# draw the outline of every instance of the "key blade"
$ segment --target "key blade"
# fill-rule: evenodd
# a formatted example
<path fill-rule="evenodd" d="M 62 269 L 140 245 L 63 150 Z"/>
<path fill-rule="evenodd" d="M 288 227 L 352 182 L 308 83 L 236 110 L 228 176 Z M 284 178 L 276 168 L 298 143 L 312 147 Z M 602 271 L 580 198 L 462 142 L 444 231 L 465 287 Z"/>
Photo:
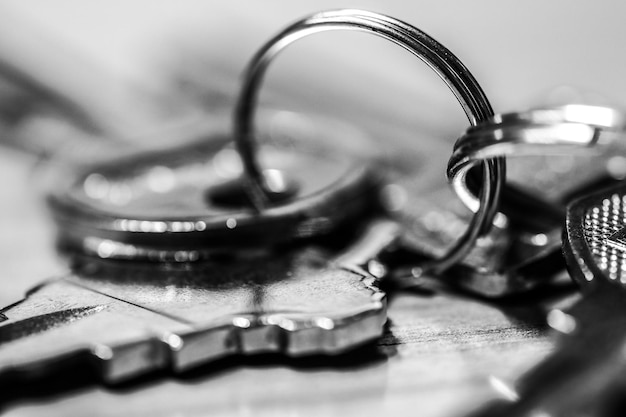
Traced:
<path fill-rule="evenodd" d="M 494 226 L 488 234 L 481 238 L 466 258 L 437 279 L 450 285 L 483 296 L 495 298 L 522 292 L 557 282 L 564 267 L 560 253 L 560 238 L 546 237 L 546 241 L 539 244 L 517 240 L 517 235 L 505 224 Z M 439 190 L 426 194 L 407 195 L 404 207 L 393 213 L 398 222 L 403 225 L 403 232 L 397 244 L 400 249 L 429 258 L 439 258 L 459 239 L 471 220 L 471 214 L 450 190 Z M 408 283 L 420 281 L 402 266 L 406 263 L 415 264 L 415 257 L 396 254 L 390 251 L 388 263 L 397 266 L 395 274 L 396 280 Z M 400 257 L 408 257 L 405 263 Z"/>
<path fill-rule="evenodd" d="M 293 356 L 341 353 L 380 337 L 386 320 L 386 296 L 377 286 L 377 279 L 362 268 L 359 263 L 377 255 L 393 236 L 393 228 L 382 226 L 369 229 L 362 234 L 371 240 L 367 245 L 359 239 L 336 253 L 314 247 L 297 248 L 276 254 L 250 253 L 217 262 L 177 265 L 162 265 L 106 261 L 85 257 L 75 258 L 74 274 L 49 282 L 32 291 L 25 300 L 2 311 L 9 319 L 0 324 L 0 378 L 27 379 L 48 374 L 78 363 L 91 367 L 108 383 L 116 383 L 158 370 L 180 372 L 229 355 L 273 352 Z"/>
<path fill-rule="evenodd" d="M 214 262 L 161 267 L 150 264 L 99 261 L 83 257 L 76 267 L 80 273 L 71 278 L 75 283 L 95 291 L 189 323 L 194 327 L 194 331 L 180 336 L 183 344 L 175 356 L 177 371 L 211 359 L 205 349 L 191 349 L 187 339 L 197 342 L 203 338 L 211 339 L 215 328 L 229 339 L 226 354 L 240 353 L 245 354 L 276 352 L 291 356 L 339 353 L 379 337 L 386 319 L 386 296 L 377 288 L 377 279 L 353 261 L 367 259 L 361 249 L 357 258 L 351 255 L 353 248 L 361 248 L 365 237 L 378 241 L 378 245 L 368 247 L 365 252 L 378 253 L 387 242 L 387 235 L 393 229 L 383 228 L 378 229 L 368 226 L 374 233 L 365 233 L 356 242 L 341 250 L 339 255 L 314 247 L 306 247 L 274 254 L 250 252 L 240 252 L 239 256 Z M 380 239 L 375 236 L 382 233 Z"/>

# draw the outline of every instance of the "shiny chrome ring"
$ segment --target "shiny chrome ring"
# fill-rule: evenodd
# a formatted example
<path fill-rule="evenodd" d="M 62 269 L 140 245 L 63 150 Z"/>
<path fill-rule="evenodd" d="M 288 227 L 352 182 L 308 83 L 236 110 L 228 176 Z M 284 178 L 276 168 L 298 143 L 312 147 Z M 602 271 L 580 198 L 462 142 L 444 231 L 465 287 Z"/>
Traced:
<path fill-rule="evenodd" d="M 365 11 L 348 9 L 322 12 L 296 22 L 271 39 L 258 51 L 249 64 L 243 78 L 243 85 L 239 94 L 234 121 L 234 138 L 243 161 L 248 191 L 257 210 L 262 211 L 268 204 L 270 191 L 267 186 L 256 156 L 253 122 L 258 93 L 266 69 L 275 56 L 288 45 L 299 39 L 317 32 L 342 29 L 357 30 L 375 34 L 404 48 L 419 58 L 438 74 L 456 96 L 472 126 L 490 118 L 493 114 L 492 108 L 480 86 L 465 66 L 449 50 L 425 33 L 406 23 L 384 15 Z M 501 188 L 505 181 L 505 163 L 503 157 L 484 161 L 482 186 L 479 197 L 480 204 L 465 234 L 444 257 L 422 266 L 422 270 L 441 272 L 463 259 L 472 248 L 479 236 L 489 230 L 497 210 Z"/>
<path fill-rule="evenodd" d="M 496 115 L 486 122 L 471 128 L 457 141 L 454 152 L 449 161 L 447 175 L 457 194 L 466 205 L 474 210 L 481 204 L 480 197 L 475 195 L 467 184 L 467 175 L 471 169 L 486 160 L 490 160 L 496 157 L 519 156 L 572 153 L 600 144 L 605 144 L 612 141 L 601 134 L 607 132 L 622 132 L 626 130 L 626 118 L 622 113 L 612 108 L 586 105 L 567 105 L 553 108 L 536 109 L 531 111 Z"/>

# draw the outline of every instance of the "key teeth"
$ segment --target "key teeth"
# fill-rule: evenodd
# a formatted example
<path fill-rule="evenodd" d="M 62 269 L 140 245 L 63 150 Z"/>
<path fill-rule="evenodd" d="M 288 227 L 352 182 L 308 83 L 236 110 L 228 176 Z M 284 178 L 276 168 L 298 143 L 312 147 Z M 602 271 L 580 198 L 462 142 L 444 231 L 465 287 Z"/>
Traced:
<path fill-rule="evenodd" d="M 271 315 L 254 318 L 250 316 L 236 316 L 227 324 L 181 334 L 171 333 L 150 339 L 110 346 L 100 344 L 75 350 L 68 355 L 93 368 L 100 379 L 107 384 L 118 384 L 152 372 L 169 369 L 178 374 L 199 365 L 232 355 L 242 354 L 281 353 L 292 358 L 317 354 L 336 355 L 376 339 L 381 336 L 386 318 L 386 303 L 384 299 L 373 303 L 370 309 L 347 319 L 343 318 L 336 319 L 320 316 L 303 323 L 283 315 Z M 20 378 L 45 373 L 53 364 L 47 362 L 21 364 L 16 368 L 0 369 L 0 374 L 12 374 Z"/>
<path fill-rule="evenodd" d="M 252 316 L 234 316 L 229 323 L 183 333 L 170 333 L 149 339 L 112 346 L 99 344 L 77 349 L 68 353 L 67 357 L 79 358 L 72 361 L 73 365 L 89 365 L 104 383 L 113 385 L 125 382 L 152 372 L 170 369 L 177 374 L 186 371 L 196 366 L 229 356 L 240 354 L 281 353 L 290 357 L 299 357 L 319 354 L 336 355 L 381 337 L 386 319 L 386 300 L 384 296 L 372 302 L 369 309 L 352 316 L 333 318 L 323 316 L 309 317 L 304 321 L 296 317 L 280 314 L 256 317 Z M 28 363 L 0 370 L 0 374 L 12 374 L 21 379 L 44 374 L 56 368 L 53 360 L 36 363 Z"/>
<path fill-rule="evenodd" d="M 380 337 L 386 320 L 387 295 L 377 287 L 377 280 L 370 276 L 363 276 L 360 283 L 372 292 L 370 304 L 367 309 L 333 318 L 321 315 L 315 316 L 283 313 L 262 315 L 235 315 L 225 322 L 209 327 L 175 335 L 176 344 L 169 344 L 171 351 L 171 366 L 174 372 L 183 372 L 195 366 L 228 356 L 239 354 L 280 353 L 292 357 L 297 357 L 322 353 L 330 355 L 339 354 Z"/>
<path fill-rule="evenodd" d="M 183 332 L 164 333 L 147 340 L 141 340 L 111 346 L 98 344 L 71 352 L 74 357 L 85 358 L 85 354 L 101 380 L 107 384 L 118 384 L 152 372 L 170 369 L 176 373 L 185 372 L 197 366 L 229 356 L 240 354 L 245 355 L 267 353 L 280 353 L 290 357 L 299 357 L 318 354 L 336 355 L 381 337 L 386 319 L 386 298 L 384 293 L 372 286 L 372 303 L 362 311 L 335 317 L 283 313 L 262 315 L 237 315 L 209 327 Z"/>
<path fill-rule="evenodd" d="M 287 356 L 296 357 L 318 354 L 334 355 L 342 353 L 357 346 L 376 339 L 381 336 L 386 318 L 386 301 L 383 297 L 380 301 L 373 302 L 370 309 L 350 317 L 334 319 L 322 316 L 312 318 L 308 316 L 306 322 L 285 314 L 277 314 L 257 317 L 251 316 L 234 316 L 230 323 L 191 332 L 179 336 L 183 343 L 172 351 L 172 369 L 176 372 L 183 372 L 201 364 L 227 356 L 239 354 L 281 353 Z"/>
<path fill-rule="evenodd" d="M 106 383 L 113 384 L 126 381 L 151 372 L 166 369 L 170 361 L 170 350 L 165 342 L 159 339 L 154 339 L 147 341 L 140 341 L 114 347 L 110 347 L 105 345 L 96 345 L 91 348 L 92 357 L 97 361 L 97 367 L 100 378 Z"/>
<path fill-rule="evenodd" d="M 60 356 L 42 358 L 34 361 L 0 363 L 0 378 L 7 376 L 21 380 L 29 380 L 33 377 L 55 374 L 64 370 L 63 364 L 94 369 L 97 375 L 107 384 L 116 384 L 159 370 L 170 370 L 176 373 L 183 372 L 197 365 L 210 362 L 223 357 L 240 354 L 279 353 L 292 357 L 320 354 L 334 355 L 371 341 L 381 336 L 386 318 L 386 295 L 376 286 L 377 280 L 371 276 L 361 276 L 358 286 L 370 292 L 369 301 L 351 310 L 345 310 L 335 314 L 296 312 L 234 315 L 202 327 L 161 327 L 161 331 L 149 330 L 147 334 L 127 339 L 117 344 L 104 343 L 77 345 Z M 60 294 L 66 295 L 69 290 L 85 290 L 65 282 L 60 281 L 46 287 L 50 297 Z M 80 305 L 82 309 L 97 312 L 103 308 Z M 89 317 L 98 317 L 89 313 Z M 85 323 L 81 320 L 74 323 Z"/>
<path fill-rule="evenodd" d="M 386 302 L 383 300 L 372 303 L 371 309 L 351 317 L 334 319 L 322 316 L 303 321 L 280 314 L 255 317 L 246 315 L 233 317 L 230 323 L 181 334 L 170 333 L 148 341 L 140 341 L 112 347 L 104 345 L 93 345 L 89 351 L 96 362 L 98 375 L 106 384 L 120 383 L 148 373 L 170 368 L 174 373 L 181 373 L 203 364 L 232 355 L 242 354 L 281 353 L 290 357 L 299 357 L 317 354 L 336 355 L 376 339 L 381 336 L 385 319 Z"/>

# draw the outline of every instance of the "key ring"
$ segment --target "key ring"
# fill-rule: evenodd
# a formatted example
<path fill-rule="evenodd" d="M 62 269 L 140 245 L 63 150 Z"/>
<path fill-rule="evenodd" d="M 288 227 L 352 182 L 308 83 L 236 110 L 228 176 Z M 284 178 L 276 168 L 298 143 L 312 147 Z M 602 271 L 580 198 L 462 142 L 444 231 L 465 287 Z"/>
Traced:
<path fill-rule="evenodd" d="M 317 32 L 344 29 L 357 30 L 375 34 L 400 46 L 419 58 L 438 74 L 454 94 L 461 105 L 471 125 L 475 126 L 493 115 L 493 111 L 482 89 L 466 67 L 449 50 L 425 33 L 409 24 L 387 16 L 371 12 L 348 9 L 342 10 L 321 12 L 292 24 L 265 44 L 256 54 L 248 65 L 237 101 L 234 126 L 234 138 L 243 162 L 248 193 L 258 212 L 262 212 L 272 201 L 281 200 L 280 193 L 271 189 L 256 157 L 253 120 L 259 89 L 268 65 L 280 51 L 297 40 Z M 496 214 L 501 189 L 505 179 L 505 162 L 503 158 L 498 157 L 481 161 L 483 168 L 482 186 L 478 197 L 480 204 L 471 206 L 475 213 L 466 232 L 445 256 L 421 266 L 422 271 L 442 272 L 465 257 L 480 236 L 488 231 Z"/>
<path fill-rule="evenodd" d="M 607 107 L 583 105 L 567 105 L 558 107 L 532 110 L 525 112 L 497 115 L 482 124 L 468 129 L 455 145 L 455 149 L 449 161 L 447 175 L 458 196 L 469 207 L 479 205 L 479 197 L 475 195 L 467 183 L 467 176 L 470 170 L 485 160 L 496 157 L 513 156 L 522 156 L 571 152 L 601 145 L 609 145 L 614 142 L 608 133 L 626 132 L 626 117 L 617 110 Z"/>

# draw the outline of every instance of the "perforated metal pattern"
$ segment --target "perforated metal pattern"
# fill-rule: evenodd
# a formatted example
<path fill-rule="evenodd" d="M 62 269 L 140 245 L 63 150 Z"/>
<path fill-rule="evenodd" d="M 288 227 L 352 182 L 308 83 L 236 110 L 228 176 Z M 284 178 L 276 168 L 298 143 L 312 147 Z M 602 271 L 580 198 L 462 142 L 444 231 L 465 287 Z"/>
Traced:
<path fill-rule="evenodd" d="M 626 196 L 616 193 L 604 199 L 596 205 L 589 208 L 585 213 L 583 233 L 598 268 L 605 273 L 610 280 L 618 280 L 622 283 L 626 283 Z"/>

